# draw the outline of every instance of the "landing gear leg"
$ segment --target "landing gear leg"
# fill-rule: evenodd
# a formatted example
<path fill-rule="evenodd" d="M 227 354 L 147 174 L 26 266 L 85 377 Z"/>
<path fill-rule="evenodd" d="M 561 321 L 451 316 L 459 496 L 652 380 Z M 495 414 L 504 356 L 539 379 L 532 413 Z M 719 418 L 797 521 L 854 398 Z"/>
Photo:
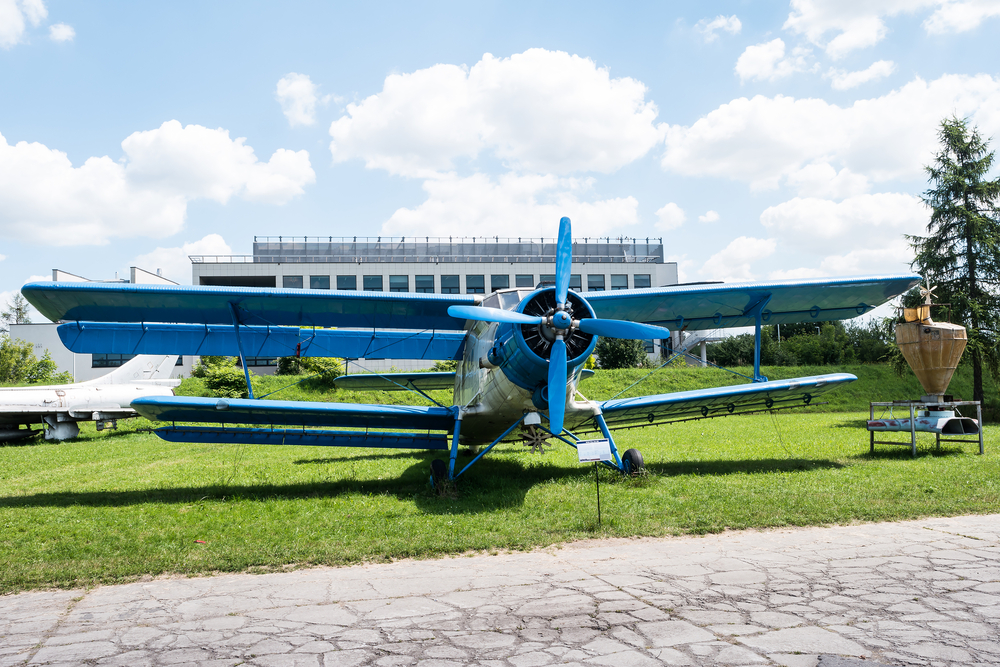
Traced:
<path fill-rule="evenodd" d="M 615 465 L 619 471 L 624 471 L 623 464 L 618 452 L 613 438 L 601 413 L 599 413 L 594 417 L 605 439 L 609 440 L 610 450 L 614 459 Z"/>

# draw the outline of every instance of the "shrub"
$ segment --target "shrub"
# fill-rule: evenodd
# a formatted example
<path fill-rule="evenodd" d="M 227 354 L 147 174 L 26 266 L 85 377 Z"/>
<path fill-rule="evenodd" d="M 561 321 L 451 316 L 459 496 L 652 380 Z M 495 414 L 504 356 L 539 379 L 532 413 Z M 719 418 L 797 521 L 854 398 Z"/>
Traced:
<path fill-rule="evenodd" d="M 236 367 L 236 357 L 224 356 L 201 356 L 198 364 L 192 369 L 191 373 L 192 377 L 206 378 L 216 369 L 228 367 Z"/>
<path fill-rule="evenodd" d="M 205 386 L 212 391 L 215 396 L 227 398 L 247 398 L 248 394 L 246 386 L 246 379 L 242 368 L 234 366 L 217 366 L 206 371 L 204 378 Z M 250 371 L 251 385 L 257 394 L 258 392 L 258 378 Z"/>
<path fill-rule="evenodd" d="M 598 359 L 598 365 L 603 369 L 609 369 L 643 367 L 647 360 L 644 341 L 640 340 L 617 339 L 601 337 L 595 348 L 595 353 Z"/>

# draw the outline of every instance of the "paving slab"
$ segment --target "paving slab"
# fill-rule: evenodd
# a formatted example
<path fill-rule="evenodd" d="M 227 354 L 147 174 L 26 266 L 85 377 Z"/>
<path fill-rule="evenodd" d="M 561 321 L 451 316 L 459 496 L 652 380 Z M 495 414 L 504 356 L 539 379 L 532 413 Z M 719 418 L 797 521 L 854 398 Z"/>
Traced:
<path fill-rule="evenodd" d="M 1000 514 L 836 527 L 731 532 L 699 537 L 583 541 L 524 553 L 481 555 L 269 574 L 160 579 L 88 590 L 32 592 L 0 597 L 0 667 L 35 665 L 173 665 L 328 666 L 481 665 L 525 667 L 536 665 L 782 665 L 788 667 L 835 667 L 1000 665 Z"/>

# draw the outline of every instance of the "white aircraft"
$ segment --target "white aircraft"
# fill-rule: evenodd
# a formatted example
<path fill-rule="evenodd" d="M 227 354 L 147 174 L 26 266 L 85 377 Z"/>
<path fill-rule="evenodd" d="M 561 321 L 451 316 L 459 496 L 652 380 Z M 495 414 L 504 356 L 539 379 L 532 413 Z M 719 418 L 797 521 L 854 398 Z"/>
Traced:
<path fill-rule="evenodd" d="M 98 430 L 108 427 L 117 427 L 117 420 L 138 416 L 129 404 L 139 397 L 174 396 L 173 388 L 180 384 L 180 379 L 168 379 L 177 359 L 177 355 L 139 355 L 108 374 L 92 380 L 75 384 L 0 388 L 0 443 L 31 437 L 39 433 L 41 429 L 31 429 L 32 424 L 44 425 L 46 439 L 59 441 L 76 437 L 79 433 L 78 421 L 96 421 Z"/>

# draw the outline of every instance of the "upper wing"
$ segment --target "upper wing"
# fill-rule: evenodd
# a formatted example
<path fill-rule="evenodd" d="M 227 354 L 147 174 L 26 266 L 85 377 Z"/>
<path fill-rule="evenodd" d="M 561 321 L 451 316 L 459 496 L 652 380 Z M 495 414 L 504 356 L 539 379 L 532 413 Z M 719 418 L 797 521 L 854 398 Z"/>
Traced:
<path fill-rule="evenodd" d="M 832 374 L 689 391 L 622 399 L 612 399 L 599 404 L 606 422 L 610 427 L 639 426 L 689 419 L 723 416 L 741 412 L 751 412 L 774 408 L 808 405 L 817 397 L 839 386 L 857 380 L 856 376 L 845 373 Z"/>
<path fill-rule="evenodd" d="M 186 286 L 110 283 L 80 283 L 40 282 L 24 285 L 21 294 L 51 321 L 67 320 L 109 322 L 159 322 L 205 324 L 233 324 L 232 307 L 236 309 L 241 324 L 257 325 L 461 330 L 465 321 L 448 316 L 447 308 L 452 305 L 473 305 L 478 301 L 474 295 L 451 295 L 232 287 Z"/>
<path fill-rule="evenodd" d="M 916 285 L 922 279 L 914 274 L 862 277 L 679 286 L 605 292 L 586 293 L 586 298 L 600 318 L 626 320 L 655 324 L 675 330 L 693 330 L 748 326 L 755 325 L 754 308 L 763 302 L 762 320 L 766 325 L 807 321 L 826 321 L 852 318 L 865 313 Z"/>

